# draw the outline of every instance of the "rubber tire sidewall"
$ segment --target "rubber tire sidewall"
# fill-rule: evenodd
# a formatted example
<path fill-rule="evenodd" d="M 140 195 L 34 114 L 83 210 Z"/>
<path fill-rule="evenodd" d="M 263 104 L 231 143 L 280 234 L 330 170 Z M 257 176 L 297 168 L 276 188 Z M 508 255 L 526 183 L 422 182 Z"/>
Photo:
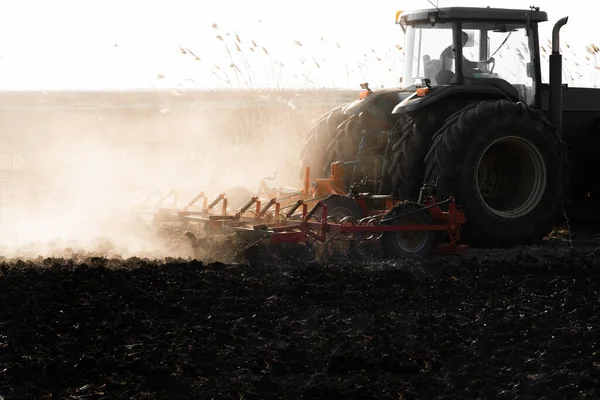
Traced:
<path fill-rule="evenodd" d="M 398 137 L 391 149 L 392 153 L 389 158 L 389 162 L 387 174 L 391 182 L 391 194 L 402 201 L 408 200 L 415 201 L 419 198 L 420 190 L 425 174 L 425 158 L 431 147 L 434 135 L 438 129 L 442 127 L 446 120 L 475 101 L 469 98 L 451 97 L 442 102 L 410 115 L 405 115 L 405 119 L 396 128 L 400 130 Z"/>
<path fill-rule="evenodd" d="M 351 216 L 357 221 L 362 217 L 362 211 L 360 207 L 356 201 L 346 196 L 333 194 L 321 201 L 328 207 L 328 217 L 334 215 L 336 209 L 344 209 L 349 211 Z M 322 216 L 322 209 L 320 206 L 315 212 L 314 216 L 321 220 Z"/>
<path fill-rule="evenodd" d="M 562 206 L 564 186 L 563 178 L 564 168 L 562 164 L 563 159 L 560 150 L 549 136 L 555 133 L 541 121 L 535 121 L 525 115 L 493 115 L 483 125 L 474 120 L 466 120 L 459 117 L 454 123 L 460 126 L 462 135 L 467 130 L 474 130 L 462 152 L 455 157 L 454 161 L 458 167 L 456 200 L 458 204 L 464 207 L 467 221 L 462 231 L 462 238 L 471 245 L 500 245 L 527 244 L 544 237 L 554 224 L 557 211 Z M 484 205 L 477 191 L 476 170 L 479 158 L 491 143 L 506 136 L 515 136 L 526 140 L 537 148 L 545 164 L 546 172 L 546 186 L 543 194 L 535 208 L 524 216 L 516 218 L 504 218 L 495 214 Z M 440 188 L 444 195 L 452 195 L 453 179 L 446 179 Z"/>

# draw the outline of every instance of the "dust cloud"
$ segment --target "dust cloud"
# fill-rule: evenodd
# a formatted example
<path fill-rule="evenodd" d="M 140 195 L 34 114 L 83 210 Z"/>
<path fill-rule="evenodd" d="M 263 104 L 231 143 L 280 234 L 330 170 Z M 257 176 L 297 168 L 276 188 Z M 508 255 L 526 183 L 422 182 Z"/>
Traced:
<path fill-rule="evenodd" d="M 231 187 L 242 186 L 253 192 L 257 192 L 260 179 L 277 173 L 276 179 L 268 182 L 275 186 L 300 186 L 298 157 L 307 129 L 326 108 L 301 111 L 289 108 L 273 107 L 267 108 L 245 103 L 234 107 L 218 107 L 200 102 L 182 104 L 161 104 L 161 108 L 116 108 L 114 104 L 105 109 L 48 111 L 44 110 L 7 111 L 0 114 L 0 124 L 5 136 L 0 173 L 0 256 L 24 258 L 81 254 L 115 257 L 143 256 L 158 257 L 174 256 L 171 249 L 149 232 L 147 224 L 141 223 L 134 209 L 152 207 L 152 203 L 142 204 L 145 197 L 157 191 L 163 195 L 174 189 L 178 194 L 178 204 L 166 203 L 164 207 L 183 206 L 202 190 L 212 198 Z"/>

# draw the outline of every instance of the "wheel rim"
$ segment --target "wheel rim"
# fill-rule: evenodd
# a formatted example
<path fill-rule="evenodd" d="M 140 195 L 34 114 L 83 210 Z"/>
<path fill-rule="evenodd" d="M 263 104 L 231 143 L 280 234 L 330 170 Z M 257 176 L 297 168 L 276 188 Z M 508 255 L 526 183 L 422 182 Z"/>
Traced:
<path fill-rule="evenodd" d="M 524 216 L 533 210 L 539 203 L 546 188 L 546 167 L 542 156 L 537 148 L 530 142 L 522 138 L 514 136 L 507 136 L 492 142 L 482 153 L 478 160 L 475 179 L 477 186 L 477 195 L 487 209 L 494 214 L 506 218 L 516 218 Z"/>
<path fill-rule="evenodd" d="M 420 251 L 427 245 L 427 240 L 428 232 L 424 231 L 397 231 L 394 236 L 397 245 L 406 253 L 415 253 Z M 423 220 L 415 216 L 407 217 L 398 222 L 398 225 L 426 225 Z"/>

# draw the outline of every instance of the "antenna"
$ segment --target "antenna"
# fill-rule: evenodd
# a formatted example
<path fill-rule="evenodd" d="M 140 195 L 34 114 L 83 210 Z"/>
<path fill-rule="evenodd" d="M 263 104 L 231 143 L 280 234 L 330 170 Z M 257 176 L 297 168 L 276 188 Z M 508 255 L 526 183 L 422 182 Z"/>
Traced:
<path fill-rule="evenodd" d="M 431 0 L 427 0 L 430 4 L 434 6 L 438 11 L 439 12 L 441 13 L 441 11 L 436 4 L 434 4 Z M 439 3 L 439 0 L 436 0 L 436 3 Z"/>

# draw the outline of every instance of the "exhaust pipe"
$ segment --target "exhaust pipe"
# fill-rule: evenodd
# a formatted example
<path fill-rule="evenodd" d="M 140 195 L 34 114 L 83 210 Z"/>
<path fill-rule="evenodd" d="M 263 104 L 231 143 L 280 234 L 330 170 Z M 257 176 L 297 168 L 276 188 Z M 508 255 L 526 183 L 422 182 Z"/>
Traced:
<path fill-rule="evenodd" d="M 559 135 L 562 137 L 562 96 L 563 92 L 562 85 L 562 56 L 560 52 L 560 39 L 559 30 L 568 22 L 568 17 L 564 17 L 554 24 L 552 35 L 552 54 L 550 55 L 549 64 L 550 69 L 549 73 L 550 77 L 550 119 L 553 124 L 556 124 Z"/>

